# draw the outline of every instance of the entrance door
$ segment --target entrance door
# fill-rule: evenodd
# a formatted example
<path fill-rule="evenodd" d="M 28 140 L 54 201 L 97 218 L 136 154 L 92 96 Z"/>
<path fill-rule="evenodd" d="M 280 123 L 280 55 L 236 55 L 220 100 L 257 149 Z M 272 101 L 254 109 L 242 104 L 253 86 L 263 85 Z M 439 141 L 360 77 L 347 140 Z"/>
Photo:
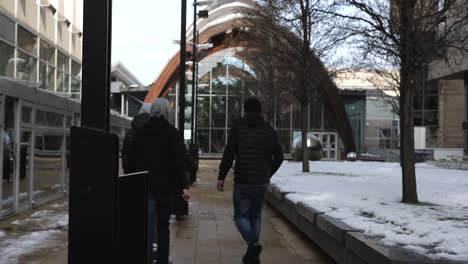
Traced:
<path fill-rule="evenodd" d="M 13 98 L 5 97 L 4 106 L 4 114 L 3 141 L 3 156 L 2 181 L 1 208 L 2 212 L 1 215 L 4 216 L 15 212 L 15 197 L 14 193 L 15 179 L 15 146 L 16 136 L 15 138 L 16 130 L 15 131 L 16 108 L 17 102 Z"/>

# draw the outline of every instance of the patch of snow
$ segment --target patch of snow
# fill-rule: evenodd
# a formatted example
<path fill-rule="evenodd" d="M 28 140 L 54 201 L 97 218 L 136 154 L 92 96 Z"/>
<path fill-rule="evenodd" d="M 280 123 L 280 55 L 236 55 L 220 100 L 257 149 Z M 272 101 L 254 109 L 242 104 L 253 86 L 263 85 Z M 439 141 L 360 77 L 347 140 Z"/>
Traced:
<path fill-rule="evenodd" d="M 13 264 L 18 263 L 18 258 L 22 255 L 35 251 L 42 248 L 46 247 L 49 241 L 52 237 L 61 231 L 55 230 L 46 230 L 44 231 L 33 232 L 15 239 L 3 239 L 0 242 L 0 263 L 9 264 Z"/>
<path fill-rule="evenodd" d="M 0 232 L 0 238 L 4 237 L 5 235 L 5 231 L 4 233 L 1 229 Z"/>
<path fill-rule="evenodd" d="M 48 229 L 60 229 L 68 225 L 68 213 L 66 212 L 58 213 L 54 211 L 48 210 L 42 210 L 34 213 L 28 218 L 21 220 L 16 220 L 12 222 L 12 224 L 19 225 L 27 225 L 36 224 L 39 228 Z"/>
<path fill-rule="evenodd" d="M 365 162 L 310 162 L 311 173 L 302 173 L 301 163 L 293 162 L 285 162 L 280 169 L 272 179 L 272 184 L 276 186 L 283 192 L 289 193 L 286 198 L 296 203 L 300 201 L 335 218 L 339 219 L 350 226 L 363 231 L 366 235 L 380 238 L 380 243 L 387 246 L 401 246 L 409 250 L 437 259 L 441 258 L 468 261 L 468 171 L 443 169 L 427 164 L 417 164 L 416 171 L 420 201 L 435 204 L 426 206 L 401 204 L 401 169 L 399 163 Z"/>
<path fill-rule="evenodd" d="M 55 208 L 61 208 L 67 206 L 68 206 L 68 202 L 64 201 L 66 202 L 64 202 L 60 204 L 54 204 L 50 207 Z"/>

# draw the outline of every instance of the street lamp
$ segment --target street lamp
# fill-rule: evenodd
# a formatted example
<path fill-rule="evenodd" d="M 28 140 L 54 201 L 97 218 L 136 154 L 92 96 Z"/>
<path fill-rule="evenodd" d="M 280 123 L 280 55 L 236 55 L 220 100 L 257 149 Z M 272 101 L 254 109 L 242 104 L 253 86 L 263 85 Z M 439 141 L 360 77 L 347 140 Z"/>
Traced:
<path fill-rule="evenodd" d="M 201 10 L 197 13 L 197 6 L 209 5 L 213 2 L 208 0 L 200 1 L 194 0 L 193 5 L 194 9 L 193 18 L 194 16 L 193 27 L 193 47 L 192 51 L 193 55 L 192 60 L 193 58 L 192 77 L 192 98 L 191 133 L 191 143 L 196 145 L 197 141 L 196 136 L 196 119 L 195 121 L 196 113 L 197 88 L 198 82 L 198 77 L 197 50 L 207 49 L 213 47 L 212 43 L 198 45 L 197 19 L 197 14 L 201 18 L 208 18 L 209 15 L 208 10 Z"/>

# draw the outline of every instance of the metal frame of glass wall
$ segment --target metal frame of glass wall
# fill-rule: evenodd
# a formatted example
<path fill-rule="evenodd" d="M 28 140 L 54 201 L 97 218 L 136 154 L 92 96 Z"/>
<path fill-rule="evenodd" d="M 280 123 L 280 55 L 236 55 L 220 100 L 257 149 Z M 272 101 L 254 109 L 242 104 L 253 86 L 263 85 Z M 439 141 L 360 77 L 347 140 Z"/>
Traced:
<path fill-rule="evenodd" d="M 80 103 L 28 86 L 17 81 L 0 77 L 0 139 L 0 179 L 0 220 L 19 212 L 26 211 L 64 196 L 68 191 L 68 167 L 70 126 L 80 124 Z M 125 133 L 130 127 L 130 119 L 122 118 L 111 114 L 111 125 L 115 133 L 122 139 Z"/>

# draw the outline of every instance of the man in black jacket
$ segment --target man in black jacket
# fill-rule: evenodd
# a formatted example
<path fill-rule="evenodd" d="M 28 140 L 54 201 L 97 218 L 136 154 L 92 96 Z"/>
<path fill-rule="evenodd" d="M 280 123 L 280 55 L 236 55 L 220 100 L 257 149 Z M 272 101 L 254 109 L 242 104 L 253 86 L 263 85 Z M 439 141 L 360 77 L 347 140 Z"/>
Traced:
<path fill-rule="evenodd" d="M 234 216 L 236 225 L 243 238 L 248 245 L 246 253 L 242 259 L 243 263 L 252 264 L 260 263 L 260 255 L 262 248 L 259 241 L 261 226 L 261 216 L 266 190 L 272 176 L 279 168 L 284 158 L 279 141 L 275 132 L 272 127 L 265 122 L 261 114 L 261 104 L 257 98 L 249 98 L 244 105 L 245 116 L 232 127 L 219 169 L 218 186 L 218 191 L 223 191 L 225 178 L 235 158 L 234 177 L 235 184 L 233 193 L 234 211 Z"/>
<path fill-rule="evenodd" d="M 129 166 L 129 171 L 149 171 L 150 205 L 156 213 L 157 245 L 157 252 L 156 256 L 158 264 L 169 264 L 169 241 L 170 237 L 169 222 L 174 193 L 178 190 L 182 190 L 181 194 L 186 200 L 190 199 L 190 194 L 188 190 L 188 181 L 185 176 L 184 151 L 184 146 L 181 138 L 176 128 L 171 125 L 168 121 L 170 109 L 168 100 L 163 98 L 158 98 L 152 103 L 150 113 L 151 116 L 141 129 L 136 130 L 133 143 L 130 147 Z M 155 227 L 150 224 L 148 237 L 151 239 Z M 152 243 L 147 243 L 151 246 L 148 249 L 148 256 L 152 256 Z M 149 263 L 152 263 L 151 257 Z"/>

